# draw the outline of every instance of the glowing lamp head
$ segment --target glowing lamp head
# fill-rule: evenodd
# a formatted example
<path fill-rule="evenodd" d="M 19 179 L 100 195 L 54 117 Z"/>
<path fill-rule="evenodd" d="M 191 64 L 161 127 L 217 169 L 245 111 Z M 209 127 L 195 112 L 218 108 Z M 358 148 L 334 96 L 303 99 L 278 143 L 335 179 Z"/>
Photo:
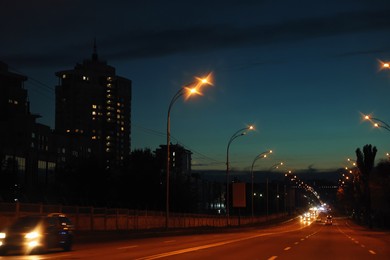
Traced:
<path fill-rule="evenodd" d="M 203 95 L 199 90 L 197 87 L 190 88 L 186 87 L 184 88 L 185 90 L 185 99 L 187 99 L 194 95 Z"/>

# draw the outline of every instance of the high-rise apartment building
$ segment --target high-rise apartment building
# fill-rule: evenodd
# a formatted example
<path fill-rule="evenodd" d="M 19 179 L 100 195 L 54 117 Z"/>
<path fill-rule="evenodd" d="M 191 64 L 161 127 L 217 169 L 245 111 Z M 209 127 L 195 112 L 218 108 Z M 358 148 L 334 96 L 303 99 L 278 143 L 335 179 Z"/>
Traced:
<path fill-rule="evenodd" d="M 130 155 L 131 111 L 132 81 L 117 75 L 114 67 L 110 66 L 104 61 L 99 60 L 98 57 L 95 43 L 92 59 L 84 60 L 82 64 L 76 64 L 73 70 L 68 70 L 60 71 L 55 73 L 59 81 L 56 87 L 56 94 L 55 130 L 58 135 L 63 136 L 59 149 L 65 156 L 85 157 L 94 156 L 108 168 L 122 165 L 123 161 Z"/>
<path fill-rule="evenodd" d="M 41 116 L 30 113 L 30 105 L 28 99 L 28 92 L 24 85 L 28 78 L 25 76 L 9 71 L 7 64 L 0 62 L 0 87 L 1 91 L 0 100 L 0 173 L 2 173 L 0 183 L 2 196 L 7 196 L 6 200 L 11 199 L 15 200 L 19 199 L 18 189 L 23 189 L 38 190 L 43 187 L 47 187 L 49 182 L 54 181 L 54 171 L 56 163 L 55 151 L 52 144 L 53 140 L 53 136 L 50 127 L 36 122 L 35 120 Z"/>

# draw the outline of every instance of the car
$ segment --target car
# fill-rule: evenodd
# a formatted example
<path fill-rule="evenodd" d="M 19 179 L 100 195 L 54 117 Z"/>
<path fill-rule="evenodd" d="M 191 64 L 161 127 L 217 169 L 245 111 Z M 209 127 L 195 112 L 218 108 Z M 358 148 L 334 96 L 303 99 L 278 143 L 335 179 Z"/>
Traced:
<path fill-rule="evenodd" d="M 65 214 L 59 213 L 52 213 L 48 215 L 34 215 L 24 216 L 17 219 L 8 227 L 4 231 L 0 232 L 0 253 L 4 255 L 13 250 L 19 251 L 24 254 L 29 254 L 37 252 L 45 252 L 50 249 L 61 248 L 66 251 L 70 251 L 72 249 L 74 234 L 74 228 L 69 218 Z"/>
<path fill-rule="evenodd" d="M 332 225 L 333 223 L 332 216 L 328 215 L 326 218 L 325 223 L 325 225 Z"/>

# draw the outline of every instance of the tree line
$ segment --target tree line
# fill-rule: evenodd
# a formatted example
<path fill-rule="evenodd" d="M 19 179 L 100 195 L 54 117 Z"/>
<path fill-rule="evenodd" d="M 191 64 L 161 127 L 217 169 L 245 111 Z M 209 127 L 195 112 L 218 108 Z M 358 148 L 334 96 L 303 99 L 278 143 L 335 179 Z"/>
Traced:
<path fill-rule="evenodd" d="M 1 161 L 0 174 L 0 201 L 12 201 L 16 198 L 21 201 L 35 203 L 39 202 L 48 203 L 57 203 L 67 205 L 72 205 L 106 207 L 119 207 L 132 209 L 164 211 L 166 200 L 166 181 L 165 168 L 150 149 L 138 149 L 131 153 L 129 160 L 125 161 L 122 167 L 107 169 L 95 158 L 84 158 L 72 157 L 63 167 L 55 169 L 55 181 L 48 183 L 35 183 L 31 188 L 23 184 L 23 180 L 17 180 L 15 168 L 19 167 L 16 162 L 9 158 L 5 161 L 5 156 L 0 156 Z M 170 199 L 171 210 L 177 212 L 199 212 L 199 190 L 194 186 L 202 180 L 195 173 L 190 176 L 172 175 L 170 179 Z"/>
<path fill-rule="evenodd" d="M 338 189 L 338 199 L 343 211 L 357 221 L 371 228 L 375 227 L 390 228 L 390 194 L 388 190 L 390 187 L 390 159 L 382 160 L 375 165 L 375 159 L 378 149 L 370 144 L 366 144 L 363 149 L 357 148 L 355 152 L 356 156 L 356 167 L 344 173 L 345 178 L 341 181 L 343 182 Z"/>

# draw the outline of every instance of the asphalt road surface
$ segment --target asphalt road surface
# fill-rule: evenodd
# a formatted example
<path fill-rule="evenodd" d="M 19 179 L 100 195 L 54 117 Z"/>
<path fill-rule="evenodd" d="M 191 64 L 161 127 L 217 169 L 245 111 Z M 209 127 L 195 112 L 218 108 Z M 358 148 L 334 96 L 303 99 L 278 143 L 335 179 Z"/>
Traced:
<path fill-rule="evenodd" d="M 317 259 L 390 259 L 390 233 L 367 229 L 353 224 L 344 218 L 334 219 L 333 224 L 329 225 L 319 222 L 303 223 L 297 218 L 269 227 L 245 228 L 241 230 L 235 230 L 214 233 L 151 237 L 147 238 L 135 238 L 117 241 L 94 243 L 75 244 L 72 252 L 55 251 L 40 255 L 21 256 L 16 254 L 0 257 L 0 259 L 67 259 L 71 260 L 84 259 L 136 259 L 140 260 L 163 259 L 225 259 Z"/>

